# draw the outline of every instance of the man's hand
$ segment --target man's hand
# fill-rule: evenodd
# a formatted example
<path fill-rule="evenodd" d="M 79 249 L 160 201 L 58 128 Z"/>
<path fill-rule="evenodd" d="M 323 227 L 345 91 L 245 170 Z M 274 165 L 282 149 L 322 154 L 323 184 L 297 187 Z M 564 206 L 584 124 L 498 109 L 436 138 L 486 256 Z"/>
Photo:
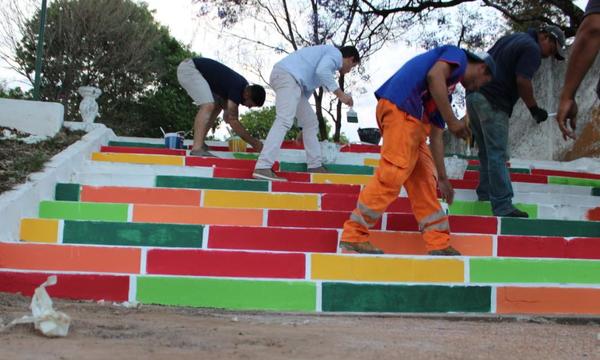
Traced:
<path fill-rule="evenodd" d="M 438 180 L 438 185 L 441 195 L 442 199 L 444 199 L 450 206 L 453 202 L 454 194 L 454 190 L 452 186 L 447 178 L 443 179 Z"/>
<path fill-rule="evenodd" d="M 469 127 L 467 126 L 465 121 L 459 121 L 458 119 L 454 119 L 456 120 L 447 123 L 449 131 L 457 137 L 463 139 L 467 140 L 466 139 L 470 138 L 471 134 Z"/>
<path fill-rule="evenodd" d="M 340 93 L 339 99 L 341 102 L 351 107 L 353 106 L 353 101 L 352 97 L 346 94 L 347 93 L 342 93 L 341 95 Z"/>
<path fill-rule="evenodd" d="M 556 118 L 561 132 L 562 132 L 564 141 L 569 139 L 567 138 L 575 139 L 576 137 L 575 133 L 576 125 L 576 117 L 578 112 L 578 108 L 577 104 L 574 99 L 565 99 L 561 98 Z M 567 120 L 569 120 L 570 126 L 572 130 L 571 132 L 567 127 Z"/>
<path fill-rule="evenodd" d="M 535 105 L 535 106 L 530 107 L 529 110 L 532 116 L 538 125 L 539 124 L 547 120 L 548 116 L 548 115 L 547 111 Z"/>

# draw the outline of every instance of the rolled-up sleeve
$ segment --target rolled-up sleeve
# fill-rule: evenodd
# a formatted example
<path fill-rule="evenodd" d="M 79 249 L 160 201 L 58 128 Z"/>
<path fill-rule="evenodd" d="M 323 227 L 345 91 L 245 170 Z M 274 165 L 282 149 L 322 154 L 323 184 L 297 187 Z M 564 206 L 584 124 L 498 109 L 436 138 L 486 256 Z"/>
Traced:
<path fill-rule="evenodd" d="M 328 53 L 323 56 L 317 65 L 316 74 L 322 86 L 324 86 L 328 91 L 333 92 L 340 87 L 335 79 L 335 72 L 341 68 L 341 55 L 337 49 L 336 50 L 339 53 Z"/>

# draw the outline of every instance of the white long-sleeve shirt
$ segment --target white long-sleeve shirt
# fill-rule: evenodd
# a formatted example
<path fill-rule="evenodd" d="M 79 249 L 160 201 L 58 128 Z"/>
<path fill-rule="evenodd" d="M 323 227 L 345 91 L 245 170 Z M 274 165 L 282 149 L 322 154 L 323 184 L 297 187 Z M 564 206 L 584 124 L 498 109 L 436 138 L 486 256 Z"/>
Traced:
<path fill-rule="evenodd" d="M 305 97 L 310 97 L 313 91 L 320 86 L 324 86 L 328 91 L 333 92 L 340 87 L 334 77 L 336 71 L 342 68 L 342 55 L 339 49 L 332 45 L 319 45 L 300 49 L 290 54 L 275 64 L 276 67 L 285 71 L 292 75 L 301 87 Z"/>

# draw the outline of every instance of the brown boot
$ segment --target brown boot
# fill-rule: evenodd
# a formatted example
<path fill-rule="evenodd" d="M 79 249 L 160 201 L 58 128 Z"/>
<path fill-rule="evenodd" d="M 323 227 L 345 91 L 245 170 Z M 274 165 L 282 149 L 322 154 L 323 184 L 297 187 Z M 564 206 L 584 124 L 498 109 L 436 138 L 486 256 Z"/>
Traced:
<path fill-rule="evenodd" d="M 451 246 L 449 246 L 443 249 L 435 250 L 433 250 L 428 252 L 429 255 L 438 256 L 461 256 L 461 253 L 455 249 Z"/>
<path fill-rule="evenodd" d="M 359 242 L 351 242 L 341 241 L 339 245 L 342 249 L 364 254 L 383 254 L 384 252 L 380 249 L 373 246 L 369 241 Z"/>

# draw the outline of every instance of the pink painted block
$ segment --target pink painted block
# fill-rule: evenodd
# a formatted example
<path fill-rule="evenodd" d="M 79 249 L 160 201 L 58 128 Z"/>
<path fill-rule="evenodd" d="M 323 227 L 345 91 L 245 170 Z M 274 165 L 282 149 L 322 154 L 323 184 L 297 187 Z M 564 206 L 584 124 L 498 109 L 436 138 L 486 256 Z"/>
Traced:
<path fill-rule="evenodd" d="M 567 241 L 561 237 L 547 237 L 525 236 L 498 236 L 497 242 L 498 250 L 498 256 L 509 257 L 538 257 L 559 258 L 563 258 L 567 257 L 566 251 L 567 245 Z"/>
<path fill-rule="evenodd" d="M 322 195 L 321 200 L 321 206 L 322 210 L 352 211 L 356 208 L 358 196 L 359 195 L 336 194 L 327 193 Z M 402 198 L 398 197 L 386 210 L 386 212 L 394 212 L 401 213 L 412 212 L 411 204 L 408 198 Z"/>
<path fill-rule="evenodd" d="M 44 273 L 39 272 L 31 273 L 3 271 L 0 274 L 0 292 L 20 293 L 26 296 L 32 296 L 37 287 L 47 280 L 48 276 L 53 275 L 57 275 L 57 284 L 46 288 L 50 297 L 84 300 L 95 300 L 124 301 L 128 300 L 129 286 L 129 276 L 85 274 L 66 274 Z"/>
<path fill-rule="evenodd" d="M 349 211 L 307 211 L 285 210 L 268 210 L 268 226 L 294 227 L 315 228 L 327 228 L 342 229 L 345 221 L 349 219 L 351 212 Z M 381 229 L 381 221 L 378 221 L 373 229 L 377 230 Z"/>
<path fill-rule="evenodd" d="M 223 226 L 210 226 L 209 233 L 208 247 L 216 249 L 264 250 L 277 251 L 308 252 L 318 252 L 335 253 L 337 248 L 337 243 L 338 233 L 334 230 L 261 227 Z"/>
<path fill-rule="evenodd" d="M 179 250 L 153 249 L 148 251 L 146 268 L 147 274 L 182 275 L 199 276 L 232 277 L 305 279 L 305 255 L 297 253 L 271 253 L 211 250 Z"/>
<path fill-rule="evenodd" d="M 186 150 L 155 148 L 133 147 L 109 146 L 101 146 L 101 152 L 112 153 L 120 153 L 143 154 L 152 154 L 167 155 L 186 156 Z"/>
<path fill-rule="evenodd" d="M 272 192 L 283 192 L 306 193 L 351 194 L 358 196 L 361 188 L 360 185 L 332 184 L 321 184 L 302 182 L 272 182 Z"/>

